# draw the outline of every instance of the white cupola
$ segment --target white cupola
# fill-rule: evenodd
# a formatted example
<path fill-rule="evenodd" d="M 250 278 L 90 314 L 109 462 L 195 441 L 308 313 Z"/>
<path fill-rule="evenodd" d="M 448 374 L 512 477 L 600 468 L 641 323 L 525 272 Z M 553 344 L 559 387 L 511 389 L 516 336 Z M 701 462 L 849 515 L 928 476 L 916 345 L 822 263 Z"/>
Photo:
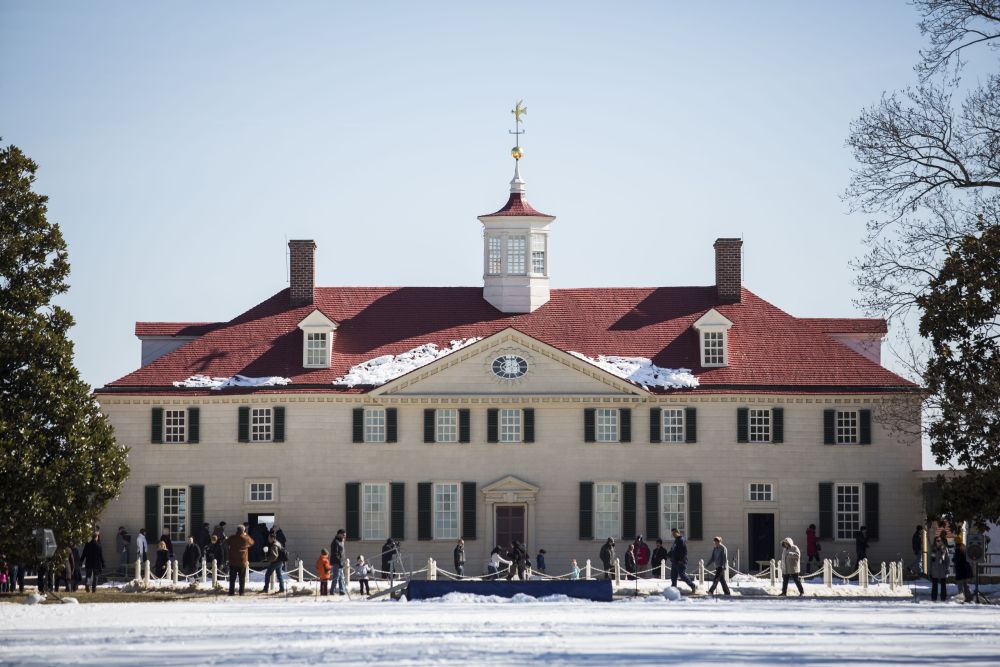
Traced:
<path fill-rule="evenodd" d="M 515 116 L 515 134 L 518 140 L 511 153 L 515 160 L 514 176 L 510 183 L 510 194 L 507 202 L 499 211 L 477 217 L 484 226 L 484 299 L 503 313 L 514 313 L 532 312 L 546 303 L 550 297 L 549 274 L 549 227 L 555 217 L 541 213 L 530 206 L 525 198 L 525 182 L 519 174 L 519 162 L 523 154 L 519 141 L 521 117 L 527 111 L 520 101 L 512 112 Z"/>

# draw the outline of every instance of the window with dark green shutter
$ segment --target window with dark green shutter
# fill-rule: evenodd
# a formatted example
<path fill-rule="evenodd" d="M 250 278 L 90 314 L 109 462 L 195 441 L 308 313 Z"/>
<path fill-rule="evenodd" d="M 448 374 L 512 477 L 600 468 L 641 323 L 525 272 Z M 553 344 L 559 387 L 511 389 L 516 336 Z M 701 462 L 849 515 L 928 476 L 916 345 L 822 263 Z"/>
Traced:
<path fill-rule="evenodd" d="M 627 408 L 623 408 L 619 410 L 620 430 L 620 442 L 631 442 L 631 409 Z"/>
<path fill-rule="evenodd" d="M 487 443 L 495 443 L 499 442 L 499 409 L 487 409 Z"/>
<path fill-rule="evenodd" d="M 190 485 L 190 533 L 194 533 L 202 527 L 205 517 L 204 485 Z"/>
<path fill-rule="evenodd" d="M 526 408 L 522 410 L 523 422 L 523 442 L 528 443 L 533 443 L 535 440 L 535 414 L 533 408 Z"/>
<path fill-rule="evenodd" d="M 836 410 L 824 410 L 823 417 L 823 443 L 826 445 L 832 445 L 836 443 L 835 438 L 835 428 Z"/>
<path fill-rule="evenodd" d="M 187 442 L 191 444 L 198 444 L 200 440 L 200 411 L 198 407 L 192 407 L 187 410 L 188 427 Z"/>
<path fill-rule="evenodd" d="M 593 482 L 580 482 L 579 497 L 579 540 L 593 540 Z"/>
<path fill-rule="evenodd" d="M 364 443 L 364 408 L 359 408 L 352 409 L 352 442 L 357 443 Z"/>
<path fill-rule="evenodd" d="M 432 482 L 419 482 L 417 490 L 417 499 L 418 529 L 417 539 L 425 541 L 433 539 L 432 524 L 433 513 L 432 500 Z"/>
<path fill-rule="evenodd" d="M 871 410 L 859 410 L 859 444 L 866 445 L 870 445 L 872 441 L 871 416 Z"/>
<path fill-rule="evenodd" d="M 360 505 L 360 482 L 349 482 L 345 484 L 345 528 L 348 540 L 359 540 L 361 536 Z"/>
<path fill-rule="evenodd" d="M 660 484 L 657 482 L 647 482 L 645 485 L 645 501 L 646 533 L 647 541 L 651 542 L 660 537 L 659 498 L 659 492 Z"/>
<path fill-rule="evenodd" d="M 749 408 L 737 408 L 737 443 L 747 443 L 749 440 Z"/>
<path fill-rule="evenodd" d="M 685 443 L 697 443 L 697 409 L 693 407 L 685 408 Z"/>
<path fill-rule="evenodd" d="M 864 509 L 866 533 L 870 541 L 878 541 L 879 537 L 879 484 L 874 482 L 867 482 L 863 484 L 864 494 Z"/>
<path fill-rule="evenodd" d="M 394 482 L 390 483 L 391 504 L 390 527 L 392 538 L 400 541 L 405 539 L 405 483 L 401 482 Z"/>
<path fill-rule="evenodd" d="M 688 482 L 689 506 L 689 522 L 688 537 L 692 540 L 699 540 L 703 539 L 703 523 L 702 500 L 702 483 L 698 482 Z"/>
<path fill-rule="evenodd" d="M 652 407 L 649 412 L 649 443 L 661 443 L 661 408 L 657 407 Z"/>
<path fill-rule="evenodd" d="M 151 432 L 151 443 L 156 444 L 163 444 L 163 407 L 152 407 Z"/>
<path fill-rule="evenodd" d="M 436 441 L 436 436 L 435 429 L 436 425 L 435 421 L 436 417 L 436 410 L 432 409 L 424 409 L 424 443 L 432 443 Z"/>
<path fill-rule="evenodd" d="M 630 541 L 634 540 L 637 534 L 637 486 L 635 482 L 624 481 L 622 484 L 622 539 Z"/>
<path fill-rule="evenodd" d="M 386 426 L 386 443 L 397 443 L 398 437 L 397 408 L 385 408 Z"/>
<path fill-rule="evenodd" d="M 462 538 L 467 541 L 476 539 L 477 531 L 477 503 L 476 482 L 462 482 Z"/>
<path fill-rule="evenodd" d="M 459 443 L 467 443 L 471 442 L 471 426 L 470 409 L 459 409 Z"/>
<path fill-rule="evenodd" d="M 584 442 L 595 442 L 596 440 L 595 426 L 596 416 L 596 409 L 592 408 L 584 409 Z"/>
<path fill-rule="evenodd" d="M 238 408 L 238 442 L 245 443 L 249 442 L 250 424 L 250 408 L 247 406 L 242 406 Z"/>
<path fill-rule="evenodd" d="M 818 501 L 819 509 L 819 537 L 822 539 L 833 539 L 834 519 L 833 482 L 820 482 L 818 486 L 819 497 Z"/>
<path fill-rule="evenodd" d="M 154 542 L 160 534 L 159 507 L 159 485 L 145 485 L 144 502 L 144 525 L 152 554 L 155 555 Z"/>
<path fill-rule="evenodd" d="M 783 421 L 783 408 L 777 407 L 772 409 L 772 443 L 778 444 L 783 443 L 784 422 Z"/>
<path fill-rule="evenodd" d="M 277 406 L 273 408 L 274 429 L 273 442 L 285 442 L 286 419 L 285 412 L 285 407 L 281 406 Z"/>

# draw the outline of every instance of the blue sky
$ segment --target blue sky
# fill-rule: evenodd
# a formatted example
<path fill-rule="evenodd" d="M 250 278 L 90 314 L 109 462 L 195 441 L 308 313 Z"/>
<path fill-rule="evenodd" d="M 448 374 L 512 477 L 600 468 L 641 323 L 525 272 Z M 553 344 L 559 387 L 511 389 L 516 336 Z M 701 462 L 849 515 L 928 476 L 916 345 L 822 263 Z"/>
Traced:
<path fill-rule="evenodd" d="M 851 120 L 885 91 L 915 83 L 912 67 L 923 44 L 914 9 L 902 2 L 634 3 L 48 2 L 0 0 L 0 135 L 40 163 L 37 190 L 50 196 L 50 219 L 59 223 L 69 244 L 73 287 L 62 301 L 78 320 L 73 333 L 82 377 L 97 387 L 136 368 L 141 356 L 132 330 L 136 320 L 226 321 L 286 286 L 286 238 L 317 240 L 317 280 L 320 285 L 480 285 L 482 278 L 479 216 L 503 204 L 512 170 L 509 109 L 522 97 L 528 106 L 522 170 L 533 206 L 557 217 L 550 246 L 553 287 L 703 285 L 714 283 L 712 242 L 719 236 L 744 236 L 745 285 L 767 300 L 798 316 L 857 316 L 851 259 L 862 252 L 865 216 L 849 214 L 840 198 L 853 163 L 844 143 Z"/>

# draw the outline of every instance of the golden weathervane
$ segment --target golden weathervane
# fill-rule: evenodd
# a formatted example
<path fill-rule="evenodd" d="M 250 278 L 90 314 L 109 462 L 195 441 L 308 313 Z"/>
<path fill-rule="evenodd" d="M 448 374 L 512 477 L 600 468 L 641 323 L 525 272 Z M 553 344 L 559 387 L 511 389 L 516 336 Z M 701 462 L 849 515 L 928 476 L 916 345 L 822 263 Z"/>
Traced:
<path fill-rule="evenodd" d="M 523 100 L 518 100 L 514 109 L 510 111 L 515 117 L 515 130 L 508 133 L 515 135 L 516 139 L 516 145 L 512 148 L 511 153 L 515 160 L 520 160 L 523 156 L 523 152 L 519 145 L 519 136 L 525 132 L 519 127 L 522 122 L 521 117 L 527 113 L 527 107 L 523 105 Z"/>

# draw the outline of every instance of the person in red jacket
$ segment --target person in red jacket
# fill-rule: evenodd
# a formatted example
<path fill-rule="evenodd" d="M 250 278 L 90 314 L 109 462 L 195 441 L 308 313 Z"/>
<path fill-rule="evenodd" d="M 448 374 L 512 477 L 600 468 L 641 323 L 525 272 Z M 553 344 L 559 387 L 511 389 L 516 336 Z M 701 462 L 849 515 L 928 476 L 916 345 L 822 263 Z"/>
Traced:
<path fill-rule="evenodd" d="M 645 570 L 646 570 L 650 560 L 650 555 L 651 553 L 648 545 L 643 539 L 643 537 L 640 533 L 637 537 L 634 543 L 636 558 L 637 569 L 640 574 Z"/>
<path fill-rule="evenodd" d="M 806 532 L 807 562 L 807 569 L 811 568 L 815 560 L 817 566 L 821 565 L 820 548 L 821 548 L 816 535 L 816 528 L 815 524 L 810 524 Z"/>

